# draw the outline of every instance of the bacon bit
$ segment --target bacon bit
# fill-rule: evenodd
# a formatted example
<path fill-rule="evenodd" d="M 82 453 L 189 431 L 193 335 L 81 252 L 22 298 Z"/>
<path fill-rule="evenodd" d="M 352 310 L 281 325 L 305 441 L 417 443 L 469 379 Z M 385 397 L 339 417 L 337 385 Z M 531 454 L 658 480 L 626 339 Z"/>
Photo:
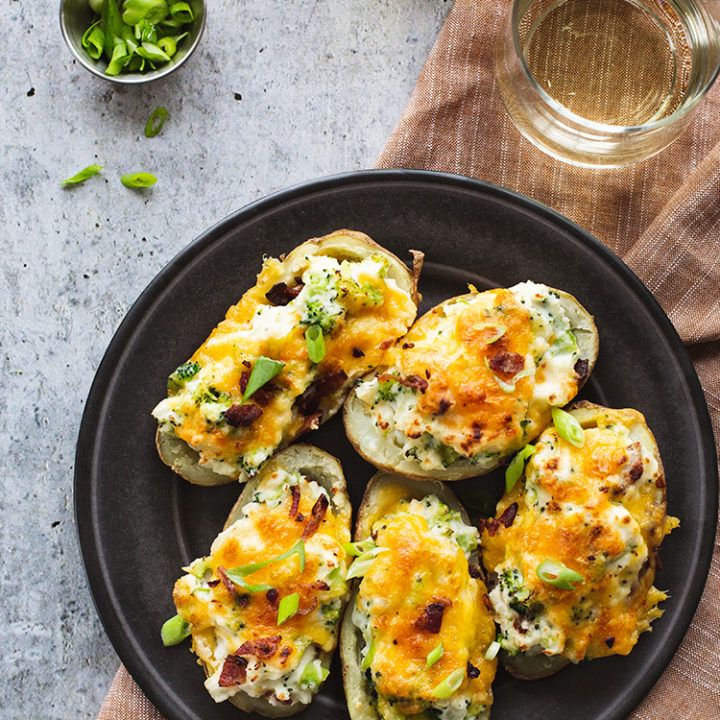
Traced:
<path fill-rule="evenodd" d="M 444 415 L 447 411 L 452 405 L 452 401 L 445 398 L 440 398 L 439 406 L 437 414 Z"/>
<path fill-rule="evenodd" d="M 445 608 L 451 606 L 452 602 L 444 598 L 434 598 L 432 602 L 424 608 L 423 613 L 415 620 L 414 625 L 417 629 L 426 631 L 433 634 L 439 633 Z"/>
<path fill-rule="evenodd" d="M 318 604 L 318 597 L 312 597 L 311 601 L 309 606 L 303 607 L 299 607 L 297 614 L 303 616 L 308 614 L 315 610 Z"/>
<path fill-rule="evenodd" d="M 561 510 L 561 506 L 555 500 L 551 500 L 547 505 L 547 509 L 551 511 L 552 512 L 558 512 Z"/>
<path fill-rule="evenodd" d="M 489 361 L 489 366 L 491 370 L 505 374 L 516 374 L 524 368 L 525 362 L 524 356 L 517 353 L 501 350 L 492 357 Z"/>
<path fill-rule="evenodd" d="M 279 595 L 278 591 L 274 588 L 270 588 L 266 593 L 266 598 L 270 604 L 273 608 L 277 604 Z"/>
<path fill-rule="evenodd" d="M 577 378 L 578 383 L 585 379 L 588 373 L 589 363 L 588 359 L 578 359 L 574 366 L 574 371 Z"/>
<path fill-rule="evenodd" d="M 219 687 L 229 687 L 236 684 L 241 684 L 245 682 L 246 678 L 246 670 L 248 663 L 246 659 L 233 655 L 229 655 L 225 659 L 218 682 Z"/>
<path fill-rule="evenodd" d="M 470 577 L 477 579 L 482 577 L 482 572 L 479 566 L 473 563 L 469 563 L 468 568 Z"/>
<path fill-rule="evenodd" d="M 590 540 L 593 541 L 600 537 L 603 533 L 603 527 L 599 525 L 595 525 L 589 529 L 589 534 Z"/>
<path fill-rule="evenodd" d="M 291 507 L 289 513 L 289 518 L 295 518 L 298 512 L 301 495 L 301 493 L 299 485 L 295 485 L 291 487 L 292 498 L 292 502 Z"/>
<path fill-rule="evenodd" d="M 224 586 L 228 591 L 233 598 L 236 594 L 236 587 L 232 580 L 227 576 L 225 568 L 222 566 L 218 566 L 216 571 L 218 576 L 222 582 Z"/>
<path fill-rule="evenodd" d="M 312 588 L 317 590 L 326 591 L 330 590 L 330 585 L 323 581 L 315 581 L 309 586 Z"/>
<path fill-rule="evenodd" d="M 410 342 L 406 342 L 402 344 L 402 349 L 411 349 L 415 347 L 414 343 Z"/>
<path fill-rule="evenodd" d="M 494 518 L 490 518 L 485 521 L 484 525 L 487 532 L 490 537 L 494 536 L 500 527 L 500 522 Z"/>
<path fill-rule="evenodd" d="M 246 370 L 241 373 L 239 381 L 239 386 L 242 394 L 244 395 L 246 389 L 248 384 L 250 375 L 250 371 Z M 247 363 L 248 367 L 250 367 L 250 363 Z"/>
<path fill-rule="evenodd" d="M 207 583 L 209 587 L 215 587 L 220 583 L 220 579 L 211 579 L 213 580 L 209 580 Z"/>
<path fill-rule="evenodd" d="M 546 468 L 551 471 L 554 471 L 558 469 L 559 463 L 559 459 L 556 457 L 554 457 L 549 460 L 548 460 L 546 464 Z"/>
<path fill-rule="evenodd" d="M 303 514 L 299 512 L 295 518 L 296 523 L 297 522 L 301 522 L 304 521 L 305 518 Z"/>
<path fill-rule="evenodd" d="M 663 476 L 661 476 L 656 480 L 655 484 L 657 488 L 662 489 L 666 488 L 666 483 Z"/>
<path fill-rule="evenodd" d="M 379 346 L 381 350 L 385 350 L 392 346 L 396 340 L 390 339 L 387 340 L 382 342 Z"/>
<path fill-rule="evenodd" d="M 469 662 L 468 660 L 467 665 L 467 675 L 469 679 L 474 679 L 480 676 L 480 670 Z"/>
<path fill-rule="evenodd" d="M 291 649 L 289 646 L 285 646 L 281 649 L 280 653 L 281 663 L 284 667 L 288 658 L 291 653 Z"/>
<path fill-rule="evenodd" d="M 527 634 L 529 628 L 523 627 L 522 622 L 522 617 L 517 615 L 513 621 L 513 626 L 516 631 L 520 634 Z"/>
<path fill-rule="evenodd" d="M 356 358 L 364 357 L 365 353 L 360 349 L 356 347 L 353 347 L 352 351 L 352 355 Z"/>
<path fill-rule="evenodd" d="M 400 378 L 400 383 L 404 386 L 420 390 L 421 394 L 425 392 L 428 386 L 427 380 L 415 374 L 411 374 L 405 378 Z"/>
<path fill-rule="evenodd" d="M 267 406 L 277 392 L 281 390 L 279 386 L 272 383 L 267 383 L 257 390 L 255 392 L 252 396 L 254 402 L 263 407 Z"/>
<path fill-rule="evenodd" d="M 327 496 L 323 494 L 321 495 L 313 506 L 311 513 L 311 517 L 305 527 L 301 539 L 305 539 L 314 533 L 318 528 L 326 513 L 329 503 Z"/>
<path fill-rule="evenodd" d="M 610 637 L 605 639 L 605 642 L 608 647 L 608 648 L 612 648 L 614 644 L 615 640 L 615 638 L 614 637 Z"/>
<path fill-rule="evenodd" d="M 643 473 L 644 466 L 642 460 L 637 460 L 632 466 L 629 471 L 629 478 L 631 483 L 633 484 L 639 480 Z"/>
<path fill-rule="evenodd" d="M 250 602 L 250 595 L 246 593 L 237 595 L 236 594 L 235 603 L 239 608 L 244 608 L 248 606 Z"/>
<path fill-rule="evenodd" d="M 317 381 L 300 396 L 296 403 L 298 409 L 303 415 L 308 416 L 313 414 L 319 409 L 320 401 L 325 397 L 335 392 L 344 384 L 347 379 L 346 373 L 342 370 L 331 370 L 320 376 Z"/>
<path fill-rule="evenodd" d="M 423 433 L 422 431 L 411 431 L 407 433 L 407 435 L 410 439 L 417 439 L 421 437 Z M 380 428 L 383 429 L 387 429 L 388 423 L 382 423 L 386 425 L 386 428 Z M 380 425 L 380 423 L 377 424 Z"/>
<path fill-rule="evenodd" d="M 309 431 L 318 429 L 321 423 L 322 418 L 323 414 L 322 411 L 318 411 L 313 414 L 305 418 L 301 427 L 298 434 L 302 434 Z"/>
<path fill-rule="evenodd" d="M 430 379 L 431 375 L 430 371 L 429 369 L 425 369 L 425 375 L 427 379 Z"/>
<path fill-rule="evenodd" d="M 245 367 L 250 368 L 252 367 L 252 363 L 251 362 L 247 360 L 243 360 L 242 363 Z"/>
<path fill-rule="evenodd" d="M 283 281 L 272 286 L 265 296 L 267 300 L 275 305 L 285 306 L 291 302 L 301 291 L 303 287 L 302 283 L 291 288 Z"/>
<path fill-rule="evenodd" d="M 234 655 L 253 655 L 260 659 L 268 659 L 274 655 L 282 638 L 281 636 L 273 636 L 266 638 L 261 638 L 244 642 L 235 652 Z"/>
<path fill-rule="evenodd" d="M 237 403 L 230 406 L 223 414 L 226 422 L 233 427 L 246 427 L 250 425 L 261 416 L 263 411 L 256 405 L 242 405 Z"/>
<path fill-rule="evenodd" d="M 482 600 L 484 605 L 488 611 L 493 611 L 493 607 L 490 599 L 488 594 L 485 592 L 482 596 Z"/>
<path fill-rule="evenodd" d="M 502 523 L 506 529 L 507 528 L 511 527 L 517 514 L 518 506 L 518 502 L 514 502 L 508 506 L 498 519 L 498 522 Z"/>

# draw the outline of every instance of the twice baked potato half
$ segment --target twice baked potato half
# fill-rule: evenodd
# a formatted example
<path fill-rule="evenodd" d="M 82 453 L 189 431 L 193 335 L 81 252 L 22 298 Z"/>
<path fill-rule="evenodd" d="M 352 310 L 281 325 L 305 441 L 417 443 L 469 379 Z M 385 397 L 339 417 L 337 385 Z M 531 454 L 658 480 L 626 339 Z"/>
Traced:
<path fill-rule="evenodd" d="M 662 614 L 657 604 L 668 597 L 654 586 L 658 550 L 665 535 L 679 522 L 666 514 L 666 483 L 657 444 L 641 413 L 631 409 L 611 409 L 581 401 L 565 413 L 556 411 L 554 422 L 508 469 L 508 491 L 498 504 L 495 517 L 484 522 L 482 532 L 483 561 L 486 569 L 503 664 L 518 678 L 532 679 L 550 675 L 569 663 L 616 654 L 627 655 L 635 645 L 640 634 L 651 629 L 651 622 Z M 521 463 L 529 456 L 523 475 Z"/>
<path fill-rule="evenodd" d="M 463 720 L 488 719 L 493 698 L 491 686 L 497 666 L 495 632 L 477 553 L 478 534 L 455 496 L 439 482 L 422 482 L 378 472 L 367 486 L 356 524 L 354 550 L 356 556 L 348 576 L 359 577 L 343 620 L 340 643 L 346 699 L 351 720 L 397 720 L 439 717 Z"/>
<path fill-rule="evenodd" d="M 526 282 L 510 288 L 471 293 L 446 300 L 421 317 L 387 357 L 387 362 L 363 377 L 349 395 L 343 412 L 347 435 L 359 453 L 378 468 L 418 479 L 456 480 L 488 473 L 535 437 L 550 421 L 551 407 L 564 405 L 574 398 L 594 367 L 598 351 L 598 334 L 592 317 L 573 296 L 538 283 Z"/>
<path fill-rule="evenodd" d="M 310 429 L 314 429 L 337 412 L 354 381 L 383 361 L 385 350 L 406 332 L 416 317 L 418 300 L 416 278 L 421 266 L 421 254 L 415 254 L 414 275 L 401 261 L 362 233 L 343 229 L 321 238 L 306 241 L 282 259 L 266 258 L 255 286 L 248 290 L 190 359 L 169 375 L 168 396 L 152 410 L 158 424 L 156 442 L 161 459 L 185 479 L 195 484 L 210 485 L 248 479 L 273 453 Z"/>
<path fill-rule="evenodd" d="M 223 530 L 213 543 L 209 555 L 192 561 L 174 587 L 173 598 L 180 622 L 192 636 L 192 647 L 207 676 L 205 686 L 216 702 L 228 700 L 244 711 L 276 717 L 297 713 L 309 704 L 327 676 L 333 651 L 337 644 L 339 621 L 349 594 L 346 583 L 348 560 L 343 546 L 350 541 L 351 510 L 342 469 L 336 459 L 315 447 L 297 444 L 278 453 L 246 485 Z"/>

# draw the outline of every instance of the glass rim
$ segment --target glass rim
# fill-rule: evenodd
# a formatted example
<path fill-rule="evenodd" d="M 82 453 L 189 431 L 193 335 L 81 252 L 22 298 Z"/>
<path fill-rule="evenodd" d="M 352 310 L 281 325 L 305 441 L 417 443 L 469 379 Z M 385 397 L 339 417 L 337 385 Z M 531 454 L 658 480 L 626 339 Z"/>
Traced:
<path fill-rule="evenodd" d="M 690 100 L 665 117 L 637 125 L 612 125 L 591 120 L 573 112 L 553 98 L 541 87 L 528 67 L 519 39 L 519 17 L 521 4 L 527 4 L 527 0 L 513 0 L 510 26 L 515 54 L 519 60 L 524 76 L 530 83 L 532 88 L 546 106 L 568 121 L 585 129 L 603 133 L 607 135 L 640 134 L 647 134 L 673 124 L 686 117 L 707 94 L 720 73 L 720 61 L 716 61 L 710 77 L 695 92 Z"/>

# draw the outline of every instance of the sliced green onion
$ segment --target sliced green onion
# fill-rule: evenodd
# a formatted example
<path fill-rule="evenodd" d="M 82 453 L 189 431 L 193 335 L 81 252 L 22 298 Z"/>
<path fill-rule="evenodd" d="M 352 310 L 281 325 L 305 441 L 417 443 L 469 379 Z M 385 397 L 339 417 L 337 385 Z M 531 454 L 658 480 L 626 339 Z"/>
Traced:
<path fill-rule="evenodd" d="M 227 571 L 227 575 L 235 582 L 235 577 L 244 577 L 253 573 L 271 564 L 287 559 L 297 553 L 300 563 L 300 573 L 304 571 L 306 562 L 305 547 L 304 540 L 300 539 L 286 552 L 267 560 L 233 568 Z"/>
<path fill-rule="evenodd" d="M 380 553 L 388 550 L 388 548 L 376 547 L 375 548 L 365 552 L 354 560 L 350 568 L 346 577 L 347 580 L 365 575 L 375 562 L 376 556 Z"/>
<path fill-rule="evenodd" d="M 86 167 L 76 174 L 64 180 L 59 184 L 68 185 L 73 185 L 78 184 L 99 173 L 102 167 L 97 164 L 93 164 Z"/>
<path fill-rule="evenodd" d="M 490 372 L 496 382 L 503 391 L 509 394 L 515 392 L 517 381 L 522 378 L 533 374 L 534 369 L 529 367 L 516 373 L 511 379 L 511 382 L 507 383 L 497 376 L 491 369 L 488 358 L 485 356 L 485 363 L 486 367 Z"/>
<path fill-rule="evenodd" d="M 246 401 L 260 388 L 276 376 L 284 368 L 284 363 L 262 356 L 255 361 L 244 393 L 242 399 L 242 404 Z"/>
<path fill-rule="evenodd" d="M 371 665 L 373 661 L 376 651 L 376 636 L 374 630 L 371 634 L 371 638 L 369 646 L 360 666 L 363 671 L 368 669 Z"/>
<path fill-rule="evenodd" d="M 574 334 L 570 330 L 555 338 L 553 345 L 562 351 L 568 351 L 572 353 L 577 352 L 579 348 Z"/>
<path fill-rule="evenodd" d="M 505 325 L 498 323 L 490 323 L 485 326 L 485 328 L 492 328 L 495 330 L 495 334 L 485 341 L 487 344 L 491 344 L 497 341 L 505 335 L 507 331 L 507 329 Z"/>
<path fill-rule="evenodd" d="M 126 43 L 118 37 L 115 42 L 109 64 L 105 72 L 108 75 L 114 76 L 119 74 L 129 60 L 130 59 Z"/>
<path fill-rule="evenodd" d="M 272 586 L 265 584 L 248 584 L 244 579 L 241 573 L 237 572 L 237 568 L 226 571 L 227 577 L 234 583 L 246 591 L 251 593 L 266 592 L 269 590 L 273 589 Z"/>
<path fill-rule="evenodd" d="M 513 489 L 523 472 L 526 460 L 535 453 L 535 445 L 528 444 L 514 456 L 512 460 L 505 470 L 505 477 L 506 491 L 509 493 Z"/>
<path fill-rule="evenodd" d="M 299 608 L 299 593 L 293 593 L 284 597 L 280 600 L 278 608 L 277 627 L 297 613 Z"/>
<path fill-rule="evenodd" d="M 157 180 L 156 176 L 150 173 L 144 172 L 138 172 L 134 173 L 131 173 L 121 176 L 121 181 L 123 185 L 129 188 L 145 188 L 154 185 Z"/>
<path fill-rule="evenodd" d="M 165 0 L 125 0 L 122 20 L 129 25 L 137 25 L 141 20 L 145 20 L 149 23 L 154 24 L 160 22 L 167 16 L 169 9 Z"/>
<path fill-rule="evenodd" d="M 324 337 L 321 327 L 314 325 L 310 325 L 305 332 L 305 340 L 309 359 L 314 363 L 320 363 L 326 355 Z"/>
<path fill-rule="evenodd" d="M 134 26 L 134 33 L 136 38 L 142 43 L 148 42 L 151 43 L 156 43 L 158 39 L 158 34 L 155 25 L 151 24 L 144 20 Z"/>
<path fill-rule="evenodd" d="M 165 622 L 161 629 L 161 635 L 162 641 L 165 646 L 171 646 L 179 643 L 190 635 L 190 627 L 188 623 L 184 621 L 182 617 L 176 615 Z"/>
<path fill-rule="evenodd" d="M 443 642 L 441 642 L 427 655 L 426 662 L 426 668 L 429 668 L 439 661 L 442 656 L 444 652 Z"/>
<path fill-rule="evenodd" d="M 99 15 L 102 12 L 103 0 L 88 0 L 88 4 L 93 12 Z"/>
<path fill-rule="evenodd" d="M 500 642 L 494 641 L 489 645 L 485 655 L 485 659 L 490 661 L 494 659 L 497 655 L 501 647 Z"/>
<path fill-rule="evenodd" d="M 569 413 L 558 408 L 552 408 L 551 412 L 554 425 L 560 437 L 578 448 L 584 446 L 584 431 L 579 422 Z"/>
<path fill-rule="evenodd" d="M 167 111 L 164 107 L 160 106 L 153 111 L 146 122 L 145 131 L 145 136 L 149 138 L 156 136 L 161 130 L 167 118 Z"/>
<path fill-rule="evenodd" d="M 432 691 L 433 696 L 439 699 L 447 699 L 455 692 L 456 692 L 462 683 L 466 672 L 465 668 L 460 668 L 451 673 L 440 683 Z"/>
<path fill-rule="evenodd" d="M 370 537 L 365 540 L 352 543 L 343 543 L 342 547 L 345 550 L 346 554 L 357 557 L 377 547 L 376 543 Z"/>
<path fill-rule="evenodd" d="M 547 557 L 536 569 L 536 573 L 539 579 L 560 589 L 574 590 L 575 586 L 571 583 L 584 583 L 584 578 L 579 573 L 569 568 L 559 561 Z"/>
<path fill-rule="evenodd" d="M 157 45 L 170 59 L 176 54 L 177 48 L 177 44 L 175 40 L 172 36 L 165 36 L 158 39 Z"/>
<path fill-rule="evenodd" d="M 112 51 L 119 39 L 123 23 L 117 2 L 117 0 L 104 0 L 101 13 L 101 27 L 104 28 L 105 36 L 104 48 L 109 57 Z"/>
<path fill-rule="evenodd" d="M 326 679 L 330 671 L 322 666 L 319 660 L 314 660 L 306 665 L 300 678 L 300 685 L 318 686 Z"/>
<path fill-rule="evenodd" d="M 169 11 L 173 19 L 181 22 L 182 23 L 188 23 L 194 21 L 194 15 L 191 6 L 186 2 L 179 2 L 171 4 Z"/>
<path fill-rule="evenodd" d="M 139 46 L 136 50 L 137 54 L 151 62 L 169 62 L 171 58 L 156 44 L 148 42 L 144 42 L 142 46 Z"/>

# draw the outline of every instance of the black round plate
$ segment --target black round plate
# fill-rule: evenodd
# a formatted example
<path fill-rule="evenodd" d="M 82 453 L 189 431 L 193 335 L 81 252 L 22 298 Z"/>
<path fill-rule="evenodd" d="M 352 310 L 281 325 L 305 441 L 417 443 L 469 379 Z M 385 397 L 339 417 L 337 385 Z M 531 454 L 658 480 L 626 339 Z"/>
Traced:
<path fill-rule="evenodd" d="M 710 563 L 717 512 L 717 476 L 713 438 L 705 400 L 689 358 L 669 320 L 636 276 L 602 244 L 558 213 L 507 190 L 462 177 L 418 171 L 366 171 L 320 180 L 272 195 L 235 213 L 199 237 L 162 270 L 132 307 L 112 341 L 99 368 L 88 399 L 78 441 L 75 477 L 75 505 L 80 544 L 91 589 L 101 620 L 121 660 L 151 700 L 169 720 L 238 720 L 239 711 L 228 703 L 216 706 L 202 686 L 203 674 L 186 646 L 163 648 L 158 632 L 164 620 L 175 613 L 170 594 L 183 565 L 206 552 L 240 491 L 236 484 L 214 488 L 195 488 L 176 477 L 156 456 L 152 408 L 165 394 L 166 376 L 198 347 L 227 310 L 254 282 L 263 254 L 278 255 L 309 239 L 343 227 L 361 230 L 407 261 L 410 249 L 424 250 L 427 260 L 420 282 L 424 311 L 441 300 L 464 292 L 469 281 L 481 289 L 532 279 L 571 292 L 595 315 L 601 339 L 600 360 L 582 396 L 615 407 L 635 407 L 644 413 L 658 440 L 668 477 L 669 511 L 683 523 L 665 542 L 657 585 L 671 592 L 664 614 L 640 640 L 633 653 L 571 667 L 548 679 L 528 683 L 497 673 L 493 720 L 545 717 L 584 720 L 624 718 L 652 686 L 678 647 L 698 603 Z M 306 438 L 342 460 L 355 508 L 373 471 L 350 447 L 338 416 Z M 303 718 L 347 718 L 337 657 L 328 682 Z M 503 479 L 496 474 L 454 486 L 470 510 L 480 514 L 499 497 Z"/>

